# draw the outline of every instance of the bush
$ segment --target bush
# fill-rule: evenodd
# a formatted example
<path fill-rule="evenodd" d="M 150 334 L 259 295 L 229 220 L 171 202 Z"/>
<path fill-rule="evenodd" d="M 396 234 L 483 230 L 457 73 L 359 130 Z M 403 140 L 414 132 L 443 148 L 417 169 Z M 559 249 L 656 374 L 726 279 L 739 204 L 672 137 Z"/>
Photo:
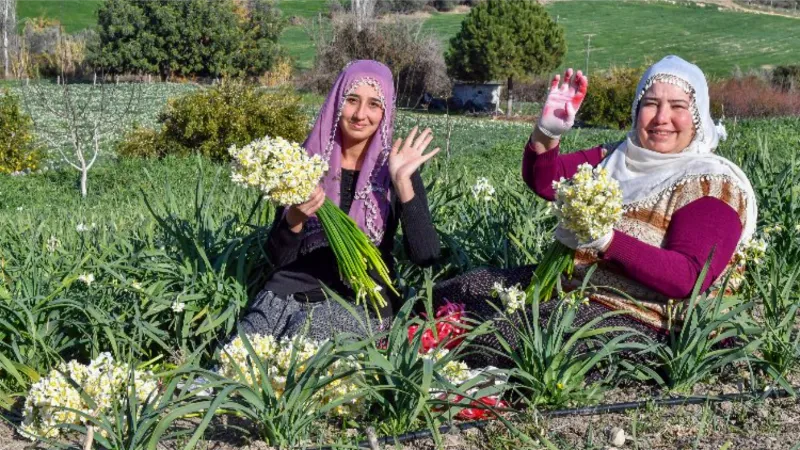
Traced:
<path fill-rule="evenodd" d="M 327 92 L 344 66 L 353 59 L 373 59 L 388 65 L 397 81 L 397 98 L 400 105 L 415 106 L 425 92 L 437 95 L 447 95 L 450 91 L 450 81 L 446 73 L 442 49 L 437 39 L 421 32 L 422 22 L 410 19 L 396 20 L 391 22 L 371 21 L 359 32 L 355 25 L 355 17 L 350 14 L 336 16 L 332 23 L 331 31 L 334 35 L 318 41 L 314 68 L 306 76 L 302 84 L 307 88 L 319 93 Z"/>
<path fill-rule="evenodd" d="M 17 54 L 13 63 L 17 66 L 14 70 L 16 76 L 21 77 L 25 76 L 30 77 L 65 75 L 69 77 L 81 76 L 91 72 L 87 59 L 87 47 L 93 45 L 97 38 L 96 33 L 91 29 L 72 34 L 67 34 L 58 22 L 42 19 L 33 20 L 28 18 L 19 40 L 19 46 L 15 49 Z"/>
<path fill-rule="evenodd" d="M 394 13 L 409 14 L 423 10 L 430 2 L 426 0 L 378 0 L 375 7 L 376 13 L 380 15 Z"/>
<path fill-rule="evenodd" d="M 787 66 L 778 66 L 773 70 L 772 77 L 772 83 L 776 86 L 786 91 L 798 89 L 800 91 L 800 65 L 791 65 Z"/>
<path fill-rule="evenodd" d="M 589 125 L 621 129 L 628 129 L 631 125 L 631 108 L 638 80 L 645 71 L 641 68 L 613 68 L 605 74 L 593 76 L 589 84 L 587 95 L 578 113 L 578 119 Z"/>
<path fill-rule="evenodd" d="M 433 0 L 432 5 L 436 10 L 443 12 L 448 12 L 453 10 L 459 4 L 459 0 Z"/>
<path fill-rule="evenodd" d="M 160 0 L 106 0 L 98 11 L 98 43 L 92 47 L 91 60 L 93 64 L 113 73 L 138 72 L 159 73 L 163 81 L 172 77 L 244 75 L 257 76 L 270 69 L 281 54 L 277 41 L 285 23 L 271 0 L 230 1 L 226 0 L 192 0 L 182 1 Z"/>
<path fill-rule="evenodd" d="M 716 82 L 710 85 L 711 108 L 713 117 L 722 117 L 720 116 L 745 118 L 752 117 L 768 117 L 791 116 L 800 114 L 800 93 L 796 90 L 785 92 L 780 88 L 755 76 L 740 77 Z"/>
<path fill-rule="evenodd" d="M 225 161 L 229 159 L 227 151 L 231 145 L 245 145 L 253 140 L 267 135 L 284 137 L 289 140 L 302 142 L 308 132 L 308 121 L 300 109 L 300 98 L 287 91 L 269 93 L 240 82 L 226 81 L 214 87 L 186 95 L 170 102 L 158 118 L 162 128 L 158 131 L 139 128 L 129 133 L 126 140 L 117 147 L 120 156 L 153 156 L 162 157 L 168 154 L 186 155 L 198 153 L 218 161 Z"/>
<path fill-rule="evenodd" d="M 117 144 L 116 149 L 117 155 L 123 157 L 166 157 L 165 146 L 161 139 L 161 134 L 156 130 L 144 127 L 135 127 L 126 134 L 122 141 Z"/>
<path fill-rule="evenodd" d="M 40 150 L 35 144 L 33 133 L 33 120 L 21 111 L 19 99 L 6 90 L 0 98 L 0 174 L 6 174 L 26 170 L 34 170 L 38 168 L 42 157 Z"/>

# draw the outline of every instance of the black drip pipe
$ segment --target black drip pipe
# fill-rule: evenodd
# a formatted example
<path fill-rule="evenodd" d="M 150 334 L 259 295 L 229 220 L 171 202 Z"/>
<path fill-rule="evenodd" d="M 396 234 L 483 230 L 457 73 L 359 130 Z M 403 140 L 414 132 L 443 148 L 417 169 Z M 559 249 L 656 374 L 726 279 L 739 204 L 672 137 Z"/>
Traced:
<path fill-rule="evenodd" d="M 719 396 L 707 397 L 694 396 L 690 397 L 678 397 L 660 398 L 642 401 L 599 405 L 581 408 L 547 411 L 539 413 L 546 418 L 552 418 L 574 416 L 583 416 L 622 412 L 649 406 L 673 407 L 678 406 L 746 400 L 773 398 L 784 398 L 793 395 L 783 389 L 776 390 L 770 389 L 759 395 L 752 393 L 724 394 Z M 433 434 L 430 429 L 424 429 L 397 436 L 387 436 L 378 439 L 378 444 L 397 444 L 419 439 L 430 438 Z M 490 420 L 483 420 L 443 426 L 438 429 L 440 434 L 445 434 L 453 430 L 464 431 L 475 428 L 483 428 L 491 422 Z M 334 450 L 333 446 L 310 447 L 306 450 Z M 358 444 L 358 448 L 371 448 L 367 440 Z M 800 386 L 792 387 L 796 391 L 800 391 Z"/>

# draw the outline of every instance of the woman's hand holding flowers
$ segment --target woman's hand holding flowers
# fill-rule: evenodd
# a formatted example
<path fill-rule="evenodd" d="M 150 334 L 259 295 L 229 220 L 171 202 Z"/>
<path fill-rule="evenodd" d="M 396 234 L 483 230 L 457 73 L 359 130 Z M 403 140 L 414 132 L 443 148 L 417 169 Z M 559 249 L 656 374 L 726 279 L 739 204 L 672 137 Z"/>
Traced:
<path fill-rule="evenodd" d="M 606 251 L 610 245 L 614 235 L 613 230 L 609 232 L 597 239 L 587 242 L 580 242 L 576 235 L 571 231 L 559 224 L 555 231 L 555 239 L 571 249 L 576 250 L 594 250 L 600 252 Z"/>
<path fill-rule="evenodd" d="M 552 140 L 557 140 L 574 125 L 576 114 L 586 95 L 589 80 L 579 70 L 573 77 L 573 69 L 569 68 L 565 73 L 563 82 L 559 87 L 560 75 L 555 75 L 551 82 L 551 87 L 535 130 Z"/>
<path fill-rule="evenodd" d="M 286 216 L 286 220 L 291 230 L 296 233 L 299 233 L 302 229 L 305 222 L 320 209 L 325 201 L 326 197 L 324 192 L 320 185 L 317 186 L 308 201 L 297 205 L 293 205 L 288 208 Z"/>
<path fill-rule="evenodd" d="M 399 200 L 403 203 L 410 201 L 415 195 L 410 178 L 413 173 L 424 163 L 434 156 L 441 149 L 437 148 L 427 154 L 423 154 L 433 139 L 430 128 L 425 129 L 422 133 L 417 136 L 418 127 L 414 127 L 405 140 L 401 139 L 397 139 L 394 143 L 392 150 L 389 156 L 389 168 L 390 176 Z"/>

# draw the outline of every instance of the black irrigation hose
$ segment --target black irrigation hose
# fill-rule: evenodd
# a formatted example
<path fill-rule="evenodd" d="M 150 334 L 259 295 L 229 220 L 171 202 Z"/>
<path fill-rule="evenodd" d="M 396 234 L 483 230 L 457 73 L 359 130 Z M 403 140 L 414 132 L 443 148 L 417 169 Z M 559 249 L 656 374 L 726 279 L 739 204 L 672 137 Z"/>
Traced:
<path fill-rule="evenodd" d="M 784 389 L 777 390 L 771 389 L 759 395 L 752 393 L 727 394 L 711 397 L 676 397 L 652 399 L 641 401 L 599 405 L 580 408 L 546 411 L 540 413 L 543 417 L 550 418 L 574 416 L 582 416 L 621 412 L 648 406 L 664 406 L 668 407 L 745 400 L 773 398 L 784 398 L 793 395 Z M 378 439 L 378 444 L 397 444 L 419 439 L 430 438 L 433 434 L 430 429 L 423 429 L 395 437 L 391 436 L 383 437 Z M 492 422 L 488 420 L 482 421 L 472 421 L 454 425 L 446 425 L 439 428 L 439 433 L 444 434 L 456 429 L 462 431 L 475 428 L 482 428 Z M 310 447 L 308 450 L 334 450 L 333 446 Z M 358 444 L 358 448 L 370 448 L 368 441 L 363 441 Z M 800 385 L 792 388 L 800 393 Z"/>

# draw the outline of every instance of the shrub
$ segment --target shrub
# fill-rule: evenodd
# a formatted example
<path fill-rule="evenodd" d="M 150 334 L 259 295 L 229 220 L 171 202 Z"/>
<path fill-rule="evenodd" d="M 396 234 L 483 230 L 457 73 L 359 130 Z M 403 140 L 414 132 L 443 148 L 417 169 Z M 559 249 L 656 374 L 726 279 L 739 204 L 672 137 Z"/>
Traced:
<path fill-rule="evenodd" d="M 780 88 L 755 76 L 741 77 L 715 82 L 710 85 L 711 109 L 714 117 L 764 117 L 790 116 L 800 114 L 800 92 L 796 91 L 785 92 Z"/>
<path fill-rule="evenodd" d="M 305 138 L 308 128 L 308 120 L 301 112 L 299 98 L 288 91 L 269 93 L 241 82 L 225 81 L 215 87 L 195 92 L 169 102 L 166 108 L 159 116 L 161 130 L 157 131 L 138 128 L 129 133 L 126 141 L 118 145 L 118 152 L 124 156 L 164 156 L 168 154 L 184 155 L 198 153 L 218 161 L 229 160 L 228 149 L 233 144 L 241 146 L 266 135 L 283 137 L 289 140 L 301 141 Z"/>
<path fill-rule="evenodd" d="M 305 87 L 320 93 L 326 93 L 341 70 L 349 61 L 357 59 L 373 59 L 388 65 L 397 81 L 397 93 L 398 103 L 402 105 L 415 105 L 426 91 L 435 95 L 447 95 L 450 90 L 450 81 L 446 73 L 442 49 L 438 41 L 433 37 L 421 32 L 422 21 L 407 19 L 388 22 L 372 20 L 359 32 L 355 25 L 355 17 L 351 14 L 336 16 L 332 23 L 331 31 L 333 36 L 318 42 L 314 68 L 306 77 L 303 83 Z"/>
<path fill-rule="evenodd" d="M 376 11 L 379 15 L 393 13 L 397 13 L 408 14 L 420 11 L 430 3 L 426 0 L 378 0 L 376 4 Z"/>
<path fill-rule="evenodd" d="M 644 70 L 640 68 L 613 68 L 601 76 L 593 76 L 589 84 L 587 95 L 578 113 L 578 118 L 589 125 L 623 129 L 630 127 L 631 121 L 631 107 L 635 93 L 637 83 Z"/>
<path fill-rule="evenodd" d="M 19 40 L 19 46 L 16 50 L 15 64 L 17 65 L 15 72 L 18 77 L 25 76 L 31 77 L 65 75 L 70 76 L 78 76 L 91 72 L 87 63 L 87 47 L 93 44 L 97 37 L 96 33 L 92 30 L 86 30 L 73 34 L 68 34 L 58 22 L 43 19 L 33 20 L 28 18 Z"/>
<path fill-rule="evenodd" d="M 164 80 L 174 76 L 259 75 L 270 68 L 281 53 L 277 44 L 284 22 L 271 0 L 249 0 L 245 1 L 205 0 L 176 1 L 164 0 L 106 0 L 98 11 L 98 43 L 92 48 L 91 59 L 94 64 L 113 73 L 136 72 L 158 72 Z"/>
<path fill-rule="evenodd" d="M 773 70 L 772 77 L 772 83 L 776 86 L 786 91 L 791 90 L 800 89 L 800 65 L 791 65 L 787 66 L 778 66 Z"/>
<path fill-rule="evenodd" d="M 433 0 L 432 5 L 435 9 L 439 11 L 444 12 L 452 11 L 459 4 L 458 0 Z"/>
<path fill-rule="evenodd" d="M 119 142 L 116 147 L 116 155 L 123 157 L 161 157 L 166 156 L 165 147 L 161 141 L 161 134 L 156 130 L 144 127 L 135 127 L 126 134 L 122 141 Z"/>
<path fill-rule="evenodd" d="M 0 175 L 25 170 L 34 170 L 39 166 L 42 155 L 34 140 L 33 131 L 33 120 L 21 110 L 19 99 L 7 91 L 0 97 Z"/>
<path fill-rule="evenodd" d="M 486 0 L 473 7 L 462 22 L 460 31 L 450 40 L 450 46 L 445 57 L 449 74 L 460 81 L 485 82 L 492 80 L 507 80 L 509 100 L 506 115 L 512 116 L 514 79 L 547 73 L 560 65 L 567 50 L 564 28 L 557 24 L 541 4 L 529 0 L 521 1 Z"/>

